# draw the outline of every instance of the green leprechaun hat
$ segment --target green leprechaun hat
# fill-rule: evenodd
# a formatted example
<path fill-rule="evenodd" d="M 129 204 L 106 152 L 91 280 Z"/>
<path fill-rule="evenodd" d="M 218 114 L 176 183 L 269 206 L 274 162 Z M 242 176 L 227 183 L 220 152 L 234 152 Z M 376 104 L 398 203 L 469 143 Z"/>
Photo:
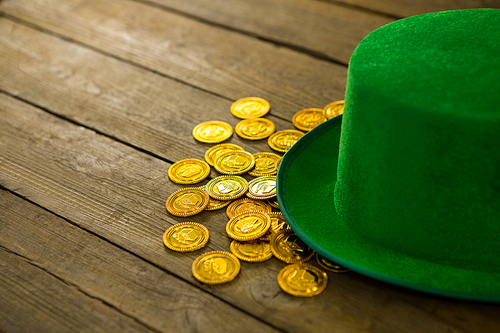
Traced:
<path fill-rule="evenodd" d="M 279 169 L 277 185 L 278 201 L 284 216 L 299 237 L 322 256 L 359 273 L 400 286 L 445 296 L 472 300 L 500 302 L 500 9 L 473 9 L 442 12 L 420 15 L 393 22 L 370 33 L 358 46 L 351 57 L 348 69 L 344 114 L 321 124 L 298 141 L 284 156 Z"/>

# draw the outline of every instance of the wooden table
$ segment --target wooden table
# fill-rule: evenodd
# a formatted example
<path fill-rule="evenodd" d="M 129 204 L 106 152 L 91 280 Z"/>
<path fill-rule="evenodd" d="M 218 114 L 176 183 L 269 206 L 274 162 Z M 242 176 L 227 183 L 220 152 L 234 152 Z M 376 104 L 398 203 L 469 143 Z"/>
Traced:
<path fill-rule="evenodd" d="M 406 290 L 356 274 L 330 274 L 330 283 L 324 294 L 308 299 L 291 297 L 280 290 L 276 277 L 285 264 L 274 258 L 264 263 L 242 263 L 241 273 L 233 282 L 216 286 L 201 284 L 191 274 L 192 261 L 201 254 L 212 250 L 229 250 L 230 240 L 225 233 L 226 211 L 205 212 L 190 218 L 176 218 L 165 211 L 165 198 L 182 187 L 168 180 L 167 171 L 171 163 L 186 158 L 202 158 L 210 145 L 196 142 L 190 133 L 196 124 L 210 120 L 224 120 L 234 126 L 240 121 L 229 113 L 231 102 L 243 97 L 258 96 L 269 100 L 273 111 L 266 117 L 276 124 L 277 130 L 292 129 L 292 115 L 305 107 L 320 107 L 343 98 L 348 60 L 357 43 L 373 29 L 406 16 L 445 9 L 499 6 L 498 0 L 389 1 L 335 0 L 209 0 L 5 0 L 0 3 L 0 279 L 0 332 L 127 332 L 131 331 L 180 332 L 493 332 L 500 327 L 499 305 L 458 301 Z M 202 222 L 212 233 L 208 246 L 193 253 L 179 253 L 168 250 L 161 241 L 165 229 L 180 221 Z M 265 140 L 251 142 L 234 135 L 228 142 L 237 143 L 252 153 L 270 150 Z M 219 175 L 212 169 L 211 178 Z"/>

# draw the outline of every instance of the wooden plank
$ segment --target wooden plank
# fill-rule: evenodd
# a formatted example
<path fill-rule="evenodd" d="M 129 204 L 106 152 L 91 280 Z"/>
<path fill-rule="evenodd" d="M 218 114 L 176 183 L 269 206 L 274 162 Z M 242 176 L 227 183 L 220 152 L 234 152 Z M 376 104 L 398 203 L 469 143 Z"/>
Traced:
<path fill-rule="evenodd" d="M 308 107 L 323 107 L 332 101 L 344 98 L 346 67 L 325 61 L 248 36 L 210 25 L 137 2 L 114 0 L 21 0 L 17 1 L 3 1 L 0 6 L 3 12 L 80 42 L 161 73 L 168 76 L 233 100 L 249 96 L 258 96 L 269 100 L 277 114 L 291 115 L 301 109 Z"/>
<path fill-rule="evenodd" d="M 236 281 L 220 286 L 208 286 L 197 282 L 191 275 L 190 268 L 193 260 L 202 252 L 213 250 L 228 250 L 230 241 L 224 232 L 227 219 L 224 211 L 207 212 L 188 218 L 174 218 L 165 213 L 164 202 L 168 195 L 179 187 L 169 182 L 164 171 L 168 164 L 87 130 L 63 121 L 4 95 L 0 95 L 0 131 L 5 137 L 0 143 L 0 185 L 18 193 L 85 228 L 155 264 L 168 270 L 253 315 L 285 331 L 320 332 L 342 331 L 357 332 L 367 331 L 380 332 L 395 331 L 399 332 L 490 331 L 500 324 L 500 306 L 478 304 L 451 300 L 415 293 L 369 279 L 356 274 L 332 275 L 330 284 L 323 294 L 311 299 L 294 298 L 281 292 L 276 282 L 276 276 L 284 264 L 274 259 L 260 264 L 242 263 L 242 270 Z M 211 239 L 207 247 L 195 253 L 174 253 L 165 249 L 161 241 L 163 231 L 174 222 L 190 220 L 205 224 L 211 232 Z"/>
<path fill-rule="evenodd" d="M 192 129 L 201 122 L 211 120 L 222 120 L 231 124 L 233 129 L 240 120 L 231 115 L 230 110 L 231 101 L 197 89 L 112 58 L 11 21 L 0 17 L 0 65 L 1 89 L 62 116 L 172 161 L 188 158 L 204 159 L 205 152 L 213 144 L 204 144 L 196 141 L 191 134 Z M 237 144 L 251 152 L 271 151 L 266 140 L 252 141 L 242 139 L 235 134 L 228 142 Z M 270 115 L 265 118 L 271 119 L 279 131 L 293 128 L 292 123 Z M 217 176 L 218 172 L 212 171 L 212 176 Z M 272 113 L 277 112 L 273 107 Z"/>
<path fill-rule="evenodd" d="M 344 3 L 370 9 L 382 13 L 393 15 L 397 17 L 406 17 L 425 13 L 448 10 L 460 9 L 483 8 L 500 8 L 500 2 L 497 0 L 425 0 L 421 1 L 407 0 L 373 0 L 369 1 L 357 0 L 326 0 L 332 3 Z"/>
<path fill-rule="evenodd" d="M 155 332 L 135 320 L 104 304 L 100 301 L 89 297 L 79 291 L 73 286 L 67 284 L 34 265 L 29 261 L 0 247 L 0 331 L 11 332 L 99 332 Z"/>
<path fill-rule="evenodd" d="M 221 327 L 228 331 L 237 332 L 276 332 L 276 330 L 209 294 L 173 276 L 121 249 L 80 229 L 57 217 L 5 191 L 0 191 L 0 211 L 2 222 L 0 226 L 0 248 L 5 248 L 27 259 L 29 263 L 51 273 L 63 281 L 93 298 L 111 306 L 132 319 L 142 323 L 157 331 L 188 332 L 202 331 L 207 332 L 220 331 Z M 40 273 L 26 274 L 24 280 L 42 284 L 51 289 L 62 282 L 54 279 L 42 283 L 45 279 L 38 279 Z M 59 311 L 65 311 L 66 303 L 53 300 L 51 306 Z M 83 317 L 79 320 L 83 320 L 95 325 L 99 323 L 96 319 Z M 10 318 L 22 315 L 17 309 Z M 43 313 L 42 309 L 34 308 L 34 314 Z M 45 302 L 49 302 L 49 298 L 39 297 Z M 41 328 L 48 328 L 42 321 Z M 1 309 L 6 309 L 11 300 Z M 113 330 L 103 328 L 103 332 Z M 69 315 L 75 311 L 68 310 Z"/>
<path fill-rule="evenodd" d="M 300 48 L 315 54 L 347 63 L 355 47 L 366 35 L 377 28 L 394 20 L 384 15 L 364 11 L 359 9 L 321 1 L 299 0 L 214 0 L 210 1 L 196 0 L 187 1 L 183 0 L 140 0 L 146 3 L 150 2 L 155 3 L 166 9 L 175 10 L 211 23 L 220 25 L 273 41 L 277 43 Z"/>

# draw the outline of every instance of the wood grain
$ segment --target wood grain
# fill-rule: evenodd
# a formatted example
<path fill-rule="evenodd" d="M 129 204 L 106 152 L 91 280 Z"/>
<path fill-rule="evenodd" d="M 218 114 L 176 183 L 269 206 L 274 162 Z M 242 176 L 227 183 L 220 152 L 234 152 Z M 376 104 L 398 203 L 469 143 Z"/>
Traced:
<path fill-rule="evenodd" d="M 104 304 L 99 300 L 88 297 L 73 286 L 67 284 L 41 269 L 27 260 L 0 247 L 0 331 L 13 333 L 18 332 L 38 332 L 43 333 L 62 332 L 155 332 L 135 320 Z"/>
<path fill-rule="evenodd" d="M 157 331 L 186 332 L 215 332 L 223 329 L 232 332 L 276 332 L 276 330 L 213 296 L 190 285 L 125 251 L 76 227 L 61 219 L 5 191 L 0 191 L 0 211 L 2 222 L 0 226 L 0 247 L 5 248 L 27 259 L 30 264 L 50 272 L 60 280 L 45 281 L 38 278 L 39 274 L 25 274 L 23 281 L 34 280 L 50 289 L 55 288 L 63 281 L 89 296 L 85 303 L 98 301 L 109 304 L 108 308 L 117 309 L 131 319 L 144 324 Z M 50 306 L 60 311 L 64 311 L 67 303 L 54 301 Z M 92 318 L 81 317 L 80 321 L 98 325 L 98 321 Z M 18 310 L 8 316 L 12 319 L 21 316 Z M 44 312 L 40 309 L 34 309 L 34 315 Z M 39 322 L 40 328 L 47 328 L 44 322 Z M 6 305 L 0 311 L 8 308 L 9 302 L 5 301 Z M 102 327 L 103 332 L 112 330 Z M 50 300 L 40 296 L 46 303 Z"/>
<path fill-rule="evenodd" d="M 242 270 L 236 281 L 220 286 L 205 286 L 194 280 L 190 272 L 191 263 L 199 253 L 211 250 L 229 250 L 229 240 L 223 231 L 227 220 L 223 211 L 206 212 L 190 218 L 175 219 L 165 213 L 164 199 L 178 187 L 167 180 L 164 170 L 167 164 L 126 146 L 64 121 L 4 95 L 0 95 L 0 131 L 5 135 L 0 144 L 0 185 L 22 195 L 103 238 L 134 253 L 148 261 L 166 269 L 253 315 L 283 330 L 295 332 L 367 331 L 378 332 L 396 331 L 400 332 L 489 331 L 500 324 L 500 307 L 496 305 L 485 305 L 451 300 L 410 292 L 354 274 L 333 275 L 329 286 L 323 294 L 311 299 L 294 298 L 281 292 L 276 282 L 276 276 L 284 264 L 274 259 L 261 264 L 242 263 Z M 193 220 L 204 224 L 210 229 L 211 239 L 207 248 L 192 254 L 179 254 L 166 250 L 161 241 L 161 235 L 168 226 L 180 220 Z"/>
<path fill-rule="evenodd" d="M 343 99 L 345 86 L 346 67 L 314 58 L 308 55 L 248 36 L 210 25 L 137 2 L 113 0 L 17 0 L 1 2 L 0 8 L 3 12 L 79 42 L 189 84 L 233 100 L 249 96 L 256 96 L 268 99 L 276 113 L 289 115 L 307 107 L 323 107 L 332 101 Z"/>
<path fill-rule="evenodd" d="M 210 1 L 196 0 L 192 1 L 178 0 L 144 0 L 145 3 L 153 2 L 167 9 L 172 9 L 209 22 L 240 31 L 282 44 L 300 48 L 312 53 L 342 62 L 347 63 L 355 47 L 366 35 L 377 28 L 394 20 L 386 16 L 336 4 L 319 1 L 301 0 L 214 0 Z"/>
<path fill-rule="evenodd" d="M 231 101 L 202 91 L 129 64 L 103 55 L 88 49 L 48 35 L 9 20 L 0 18 L 0 65 L 1 89 L 61 116 L 86 126 L 174 162 L 186 158 L 204 159 L 205 151 L 214 144 L 204 144 L 196 141 L 191 134 L 192 129 L 201 122 L 211 120 L 220 120 L 228 122 L 234 128 L 240 120 L 230 114 Z M 271 151 L 266 140 L 253 141 L 245 140 L 234 134 L 228 142 L 237 144 L 251 152 Z M 272 120 L 278 130 L 293 129 L 291 122 L 269 115 L 268 119 Z M 273 106 L 271 113 L 279 113 Z M 215 171 L 211 171 L 213 177 L 219 174 Z"/>
<path fill-rule="evenodd" d="M 497 0 L 423 0 L 419 1 L 409 0 L 373 0 L 369 1 L 357 0 L 326 0 L 333 4 L 344 3 L 370 9 L 382 13 L 393 15 L 397 17 L 406 17 L 425 13 L 448 10 L 460 9 L 483 8 L 500 8 L 500 2 Z"/>

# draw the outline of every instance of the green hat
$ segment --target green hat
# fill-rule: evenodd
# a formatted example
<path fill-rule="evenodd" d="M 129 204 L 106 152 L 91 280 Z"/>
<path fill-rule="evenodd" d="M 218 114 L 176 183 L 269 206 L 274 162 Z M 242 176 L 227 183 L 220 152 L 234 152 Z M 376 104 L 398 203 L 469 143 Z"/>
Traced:
<path fill-rule="evenodd" d="M 277 179 L 278 201 L 284 216 L 292 228 L 303 241 L 325 258 L 365 275 L 400 286 L 445 296 L 472 300 L 500 302 L 500 9 L 473 9 L 442 12 L 420 15 L 393 22 L 370 33 L 358 46 L 351 57 L 348 69 L 344 114 L 321 124 L 303 137 L 283 157 Z"/>

